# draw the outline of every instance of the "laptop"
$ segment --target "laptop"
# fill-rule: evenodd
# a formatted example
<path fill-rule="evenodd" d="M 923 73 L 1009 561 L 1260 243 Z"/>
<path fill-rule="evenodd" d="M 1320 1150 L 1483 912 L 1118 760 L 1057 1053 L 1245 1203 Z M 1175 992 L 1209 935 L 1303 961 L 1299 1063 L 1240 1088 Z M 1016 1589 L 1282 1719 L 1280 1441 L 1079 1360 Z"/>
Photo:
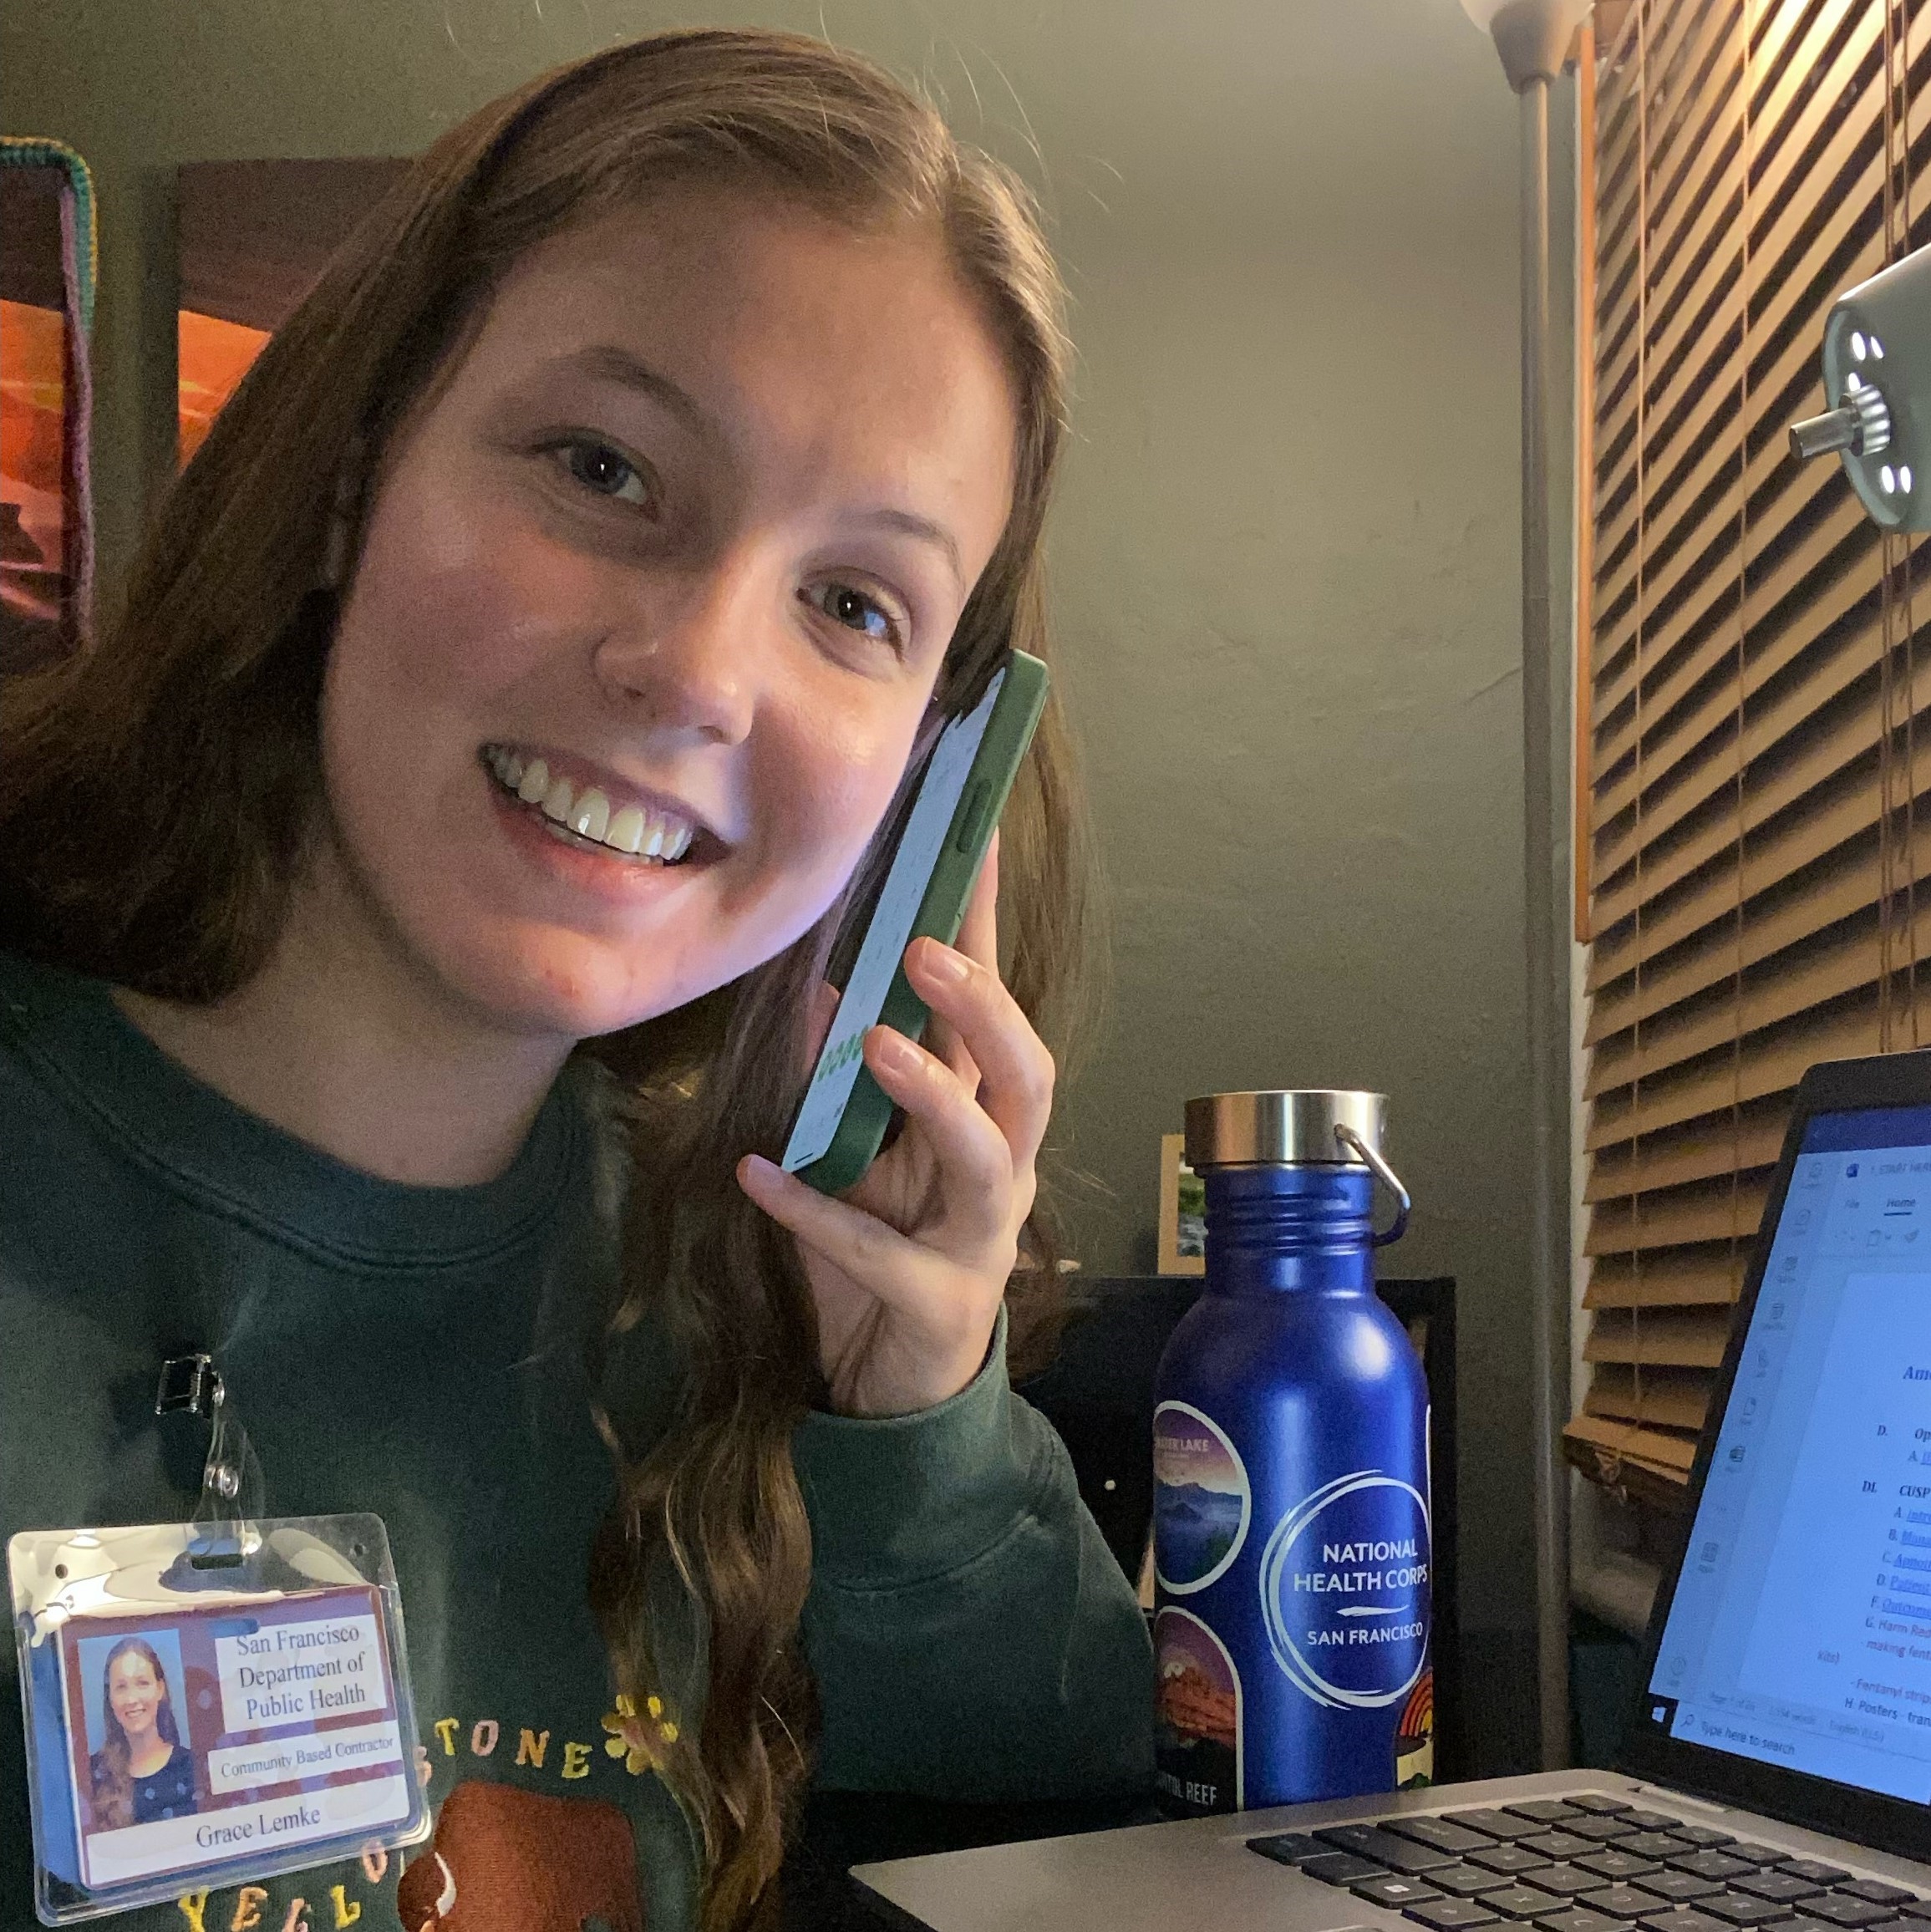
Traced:
<path fill-rule="evenodd" d="M 852 1873 L 888 1924 L 939 1932 L 1931 1932 L 1931 1051 L 1813 1066 L 1802 1080 L 1691 1477 L 1690 1534 L 1656 1596 L 1616 1769 L 1558 1772 L 1142 1827 L 860 1866 Z"/>

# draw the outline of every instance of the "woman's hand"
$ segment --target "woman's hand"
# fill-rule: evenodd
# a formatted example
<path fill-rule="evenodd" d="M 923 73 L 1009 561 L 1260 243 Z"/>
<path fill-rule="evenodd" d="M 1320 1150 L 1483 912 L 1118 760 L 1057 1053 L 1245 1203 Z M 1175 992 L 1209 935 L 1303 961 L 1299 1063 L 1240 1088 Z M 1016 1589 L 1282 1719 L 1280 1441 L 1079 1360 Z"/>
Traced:
<path fill-rule="evenodd" d="M 1051 1056 L 998 976 L 996 914 L 998 850 L 994 839 L 953 948 L 921 938 L 905 953 L 907 979 L 932 1013 L 924 1047 L 880 1024 L 864 1037 L 864 1061 L 883 1091 L 907 1115 L 902 1132 L 845 1196 L 831 1199 L 760 1157 L 746 1157 L 737 1168 L 740 1184 L 756 1203 L 794 1234 L 817 1304 L 823 1370 L 839 1412 L 874 1417 L 929 1408 L 963 1388 L 980 1372 L 1036 1187 L 1035 1162 L 1050 1113 L 1054 1069 Z M 834 999 L 828 999 L 819 1033 L 828 1028 Z"/>

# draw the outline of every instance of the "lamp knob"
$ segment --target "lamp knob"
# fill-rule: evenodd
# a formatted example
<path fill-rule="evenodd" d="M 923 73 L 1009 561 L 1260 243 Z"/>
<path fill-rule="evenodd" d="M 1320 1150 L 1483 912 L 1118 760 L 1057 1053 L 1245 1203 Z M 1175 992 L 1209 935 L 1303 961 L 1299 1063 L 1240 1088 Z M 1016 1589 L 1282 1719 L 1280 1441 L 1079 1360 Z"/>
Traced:
<path fill-rule="evenodd" d="M 1854 448 L 1858 440 L 1858 419 L 1855 410 L 1845 406 L 1793 424 L 1788 431 L 1791 452 L 1800 461 Z"/>
<path fill-rule="evenodd" d="M 1890 414 L 1882 394 L 1873 384 L 1865 384 L 1848 392 L 1846 401 L 1838 408 L 1792 425 L 1789 432 L 1792 453 L 1801 461 L 1818 455 L 1847 450 L 1861 456 L 1875 455 L 1888 448 L 1893 436 Z"/>

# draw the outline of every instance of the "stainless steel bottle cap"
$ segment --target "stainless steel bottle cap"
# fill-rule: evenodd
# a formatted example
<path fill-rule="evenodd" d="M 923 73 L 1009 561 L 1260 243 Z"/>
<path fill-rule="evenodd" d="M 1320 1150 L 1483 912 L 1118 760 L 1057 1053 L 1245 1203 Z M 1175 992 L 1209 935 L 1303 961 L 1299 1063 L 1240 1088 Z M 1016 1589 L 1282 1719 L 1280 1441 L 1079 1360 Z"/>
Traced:
<path fill-rule="evenodd" d="M 1229 1166 L 1317 1164 L 1366 1168 L 1369 1164 L 1336 1132 L 1346 1129 L 1376 1156 L 1383 1151 L 1387 1100 L 1385 1095 L 1354 1090 L 1298 1090 L 1222 1093 L 1189 1099 L 1185 1110 L 1185 1150 L 1188 1165 L 1195 1170 Z"/>

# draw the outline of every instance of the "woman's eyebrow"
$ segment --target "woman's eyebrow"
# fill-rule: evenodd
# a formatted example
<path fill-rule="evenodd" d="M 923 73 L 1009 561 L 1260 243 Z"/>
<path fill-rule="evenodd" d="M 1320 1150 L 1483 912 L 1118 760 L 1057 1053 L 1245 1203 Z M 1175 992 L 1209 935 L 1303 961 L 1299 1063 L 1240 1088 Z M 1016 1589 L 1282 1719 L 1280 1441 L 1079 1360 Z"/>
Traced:
<path fill-rule="evenodd" d="M 689 392 L 628 350 L 613 344 L 598 344 L 571 353 L 551 365 L 621 384 L 652 398 L 697 432 L 712 432 L 718 428 L 714 418 Z"/>
<path fill-rule="evenodd" d="M 932 520 L 907 511 L 886 506 L 862 513 L 856 521 L 866 526 L 892 530 L 937 547 L 946 559 L 958 588 L 965 588 L 963 565 L 957 541 L 950 531 Z"/>

